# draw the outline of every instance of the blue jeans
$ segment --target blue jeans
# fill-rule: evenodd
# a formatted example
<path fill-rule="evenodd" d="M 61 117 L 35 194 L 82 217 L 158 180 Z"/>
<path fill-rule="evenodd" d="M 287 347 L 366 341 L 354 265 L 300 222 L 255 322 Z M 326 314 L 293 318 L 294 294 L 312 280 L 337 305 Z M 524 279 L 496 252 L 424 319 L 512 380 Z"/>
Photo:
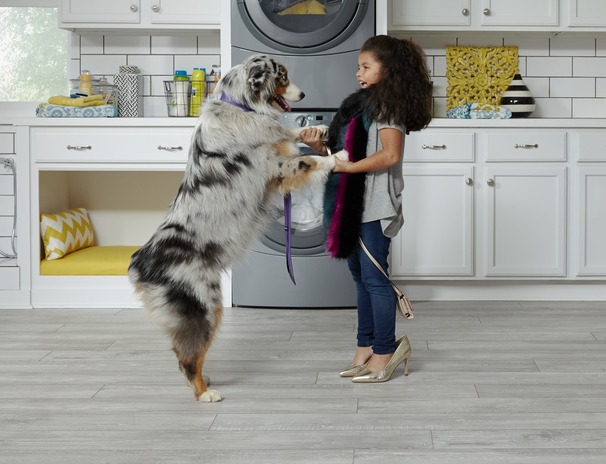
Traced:
<path fill-rule="evenodd" d="M 389 281 L 380 271 L 368 257 L 359 245 L 356 252 L 348 258 L 348 265 L 356 285 L 357 293 L 358 321 L 357 347 L 373 347 L 373 352 L 377 354 L 392 354 L 395 350 L 396 302 L 396 295 Z M 388 267 L 388 257 L 391 239 L 383 235 L 380 220 L 362 224 L 360 235 L 368 250 L 387 273 Z"/>

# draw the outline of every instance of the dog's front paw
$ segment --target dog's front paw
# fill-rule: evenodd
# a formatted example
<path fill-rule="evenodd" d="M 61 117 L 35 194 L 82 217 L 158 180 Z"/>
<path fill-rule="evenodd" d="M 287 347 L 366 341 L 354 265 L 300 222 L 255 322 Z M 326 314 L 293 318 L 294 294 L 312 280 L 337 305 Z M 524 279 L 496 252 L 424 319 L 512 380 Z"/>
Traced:
<path fill-rule="evenodd" d="M 327 137 L 328 133 L 328 126 L 324 125 L 316 125 L 312 127 L 318 130 L 321 132 L 321 136 L 323 139 Z"/>
<path fill-rule="evenodd" d="M 206 391 L 202 393 L 198 399 L 199 402 L 209 403 L 214 402 L 218 402 L 222 400 L 222 398 L 218 391 L 214 390 L 206 390 Z"/>
<path fill-rule="evenodd" d="M 345 150 L 341 150 L 339 151 L 333 155 L 342 161 L 349 161 L 349 153 Z"/>

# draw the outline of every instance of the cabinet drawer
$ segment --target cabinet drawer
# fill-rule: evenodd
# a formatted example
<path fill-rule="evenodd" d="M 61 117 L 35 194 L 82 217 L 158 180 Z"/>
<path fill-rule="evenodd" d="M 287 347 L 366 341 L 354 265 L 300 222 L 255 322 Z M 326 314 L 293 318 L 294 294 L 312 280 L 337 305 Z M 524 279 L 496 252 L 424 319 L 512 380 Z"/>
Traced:
<path fill-rule="evenodd" d="M 405 139 L 404 162 L 474 162 L 474 140 L 475 136 L 474 132 L 455 132 L 435 131 L 429 130 L 427 131 L 417 132 L 407 135 Z"/>
<path fill-rule="evenodd" d="M 0 133 L 0 154 L 15 154 L 15 141 L 14 143 L 15 133 Z"/>
<path fill-rule="evenodd" d="M 529 162 L 544 161 L 566 161 L 567 156 L 566 137 L 566 133 L 562 131 L 500 131 L 486 133 L 486 141 L 487 149 L 486 151 L 487 161 L 525 161 Z"/>
<path fill-rule="evenodd" d="M 0 290 L 19 290 L 19 268 L 15 267 L 0 267 Z"/>
<path fill-rule="evenodd" d="M 589 131 L 585 132 L 573 133 L 573 145 L 576 146 L 576 151 L 578 154 L 578 161 L 606 161 L 606 133 L 603 131 Z"/>
<path fill-rule="evenodd" d="M 169 163 L 186 162 L 193 128 L 121 128 L 87 128 L 77 129 L 55 128 L 37 128 L 32 131 L 32 154 L 35 162 L 109 162 L 113 163 L 128 162 L 142 163 L 165 162 Z"/>

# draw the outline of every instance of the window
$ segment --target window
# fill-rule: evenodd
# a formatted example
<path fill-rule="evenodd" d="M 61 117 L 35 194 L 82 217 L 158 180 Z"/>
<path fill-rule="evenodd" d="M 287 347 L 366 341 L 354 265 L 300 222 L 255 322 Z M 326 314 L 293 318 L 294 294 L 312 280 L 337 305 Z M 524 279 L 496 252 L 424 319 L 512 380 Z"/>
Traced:
<path fill-rule="evenodd" d="M 49 96 L 68 94 L 67 64 L 68 60 L 68 32 L 58 28 L 58 13 L 56 7 L 48 7 L 49 1 L 4 1 L 0 2 L 0 32 L 2 39 L 2 47 L 0 47 L 0 69 L 2 69 L 2 78 L 0 82 L 0 102 L 21 102 L 46 101 Z M 30 5 L 28 6 L 9 6 L 17 3 Z"/>

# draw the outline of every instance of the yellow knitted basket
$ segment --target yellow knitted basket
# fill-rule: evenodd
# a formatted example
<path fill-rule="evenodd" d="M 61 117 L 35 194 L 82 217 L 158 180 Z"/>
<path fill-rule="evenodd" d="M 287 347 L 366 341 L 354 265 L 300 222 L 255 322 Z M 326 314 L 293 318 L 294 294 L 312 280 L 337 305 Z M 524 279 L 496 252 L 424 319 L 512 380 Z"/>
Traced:
<path fill-rule="evenodd" d="M 447 82 L 447 110 L 468 103 L 478 103 L 498 105 L 500 97 L 510 84 L 518 68 L 518 46 L 487 46 L 483 47 L 469 46 L 446 46 Z"/>

